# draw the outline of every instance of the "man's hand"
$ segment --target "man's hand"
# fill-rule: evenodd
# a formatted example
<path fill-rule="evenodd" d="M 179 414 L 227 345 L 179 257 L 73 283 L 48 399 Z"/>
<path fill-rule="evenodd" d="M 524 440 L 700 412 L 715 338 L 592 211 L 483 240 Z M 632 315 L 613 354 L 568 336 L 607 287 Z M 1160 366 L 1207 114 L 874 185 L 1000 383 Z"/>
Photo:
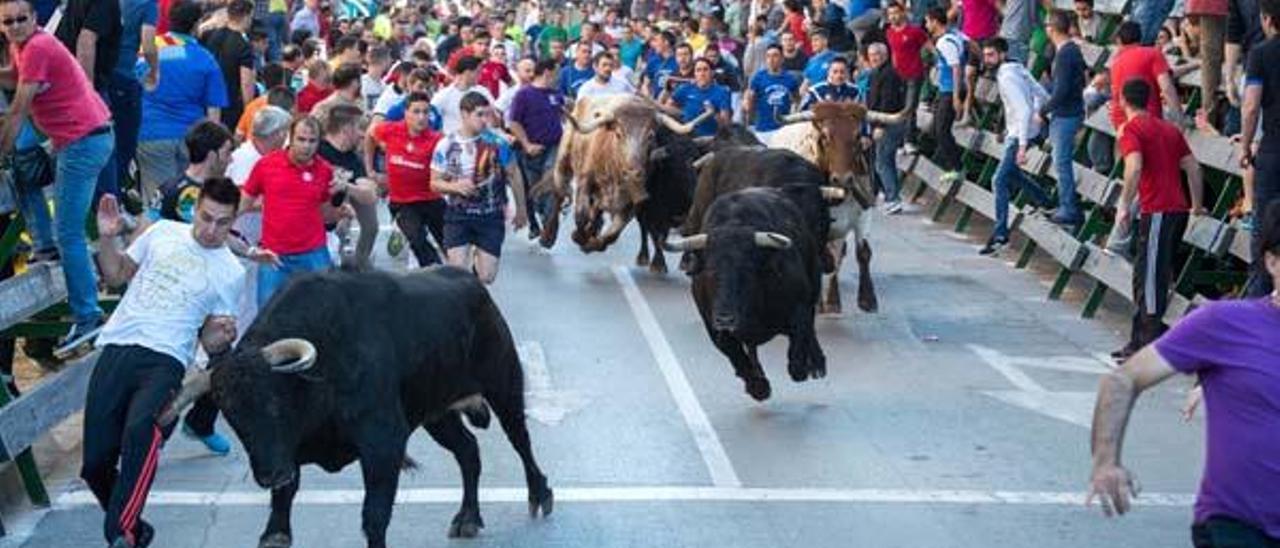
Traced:
<path fill-rule="evenodd" d="M 521 208 L 517 207 L 516 212 L 512 220 L 512 226 L 514 230 L 519 230 L 525 227 L 528 223 L 528 218 L 526 213 Z"/>
<path fill-rule="evenodd" d="M 144 78 L 143 84 L 145 91 L 151 92 L 157 90 L 159 78 L 160 77 L 158 67 L 150 68 Z"/>
<path fill-rule="evenodd" d="M 956 113 L 963 114 L 964 110 L 964 105 L 962 100 L 959 94 L 953 94 L 952 104 L 953 108 Z"/>
<path fill-rule="evenodd" d="M 1251 169 L 1253 162 L 1252 146 L 1241 139 L 1239 141 L 1240 150 L 1239 157 L 1239 164 L 1242 169 Z"/>
<path fill-rule="evenodd" d="M 119 205 L 114 195 L 110 194 L 104 194 L 100 201 L 97 213 L 97 221 L 98 233 L 100 237 L 115 237 L 121 235 L 125 229 L 125 223 L 120 211 Z"/>
<path fill-rule="evenodd" d="M 236 337 L 236 317 L 223 315 L 210 315 L 205 321 L 200 333 L 200 340 L 207 353 L 214 354 L 227 350 Z"/>
<path fill-rule="evenodd" d="M 1017 165 L 1021 166 L 1026 164 L 1027 158 L 1027 150 L 1025 146 L 1019 146 L 1016 155 L 1015 160 Z"/>
<path fill-rule="evenodd" d="M 1099 498 L 1104 514 L 1108 517 L 1125 514 L 1131 509 L 1130 499 L 1138 496 L 1139 488 L 1135 478 L 1128 470 L 1117 464 L 1101 464 L 1095 466 L 1093 470 L 1090 489 L 1085 502 L 1086 506 L 1091 506 L 1094 499 Z"/>
<path fill-rule="evenodd" d="M 525 152 L 530 156 L 537 156 L 541 154 L 546 149 L 543 145 L 536 143 L 529 142 L 525 146 Z"/>
<path fill-rule="evenodd" d="M 338 208 L 337 207 L 336 216 L 337 219 L 352 219 L 356 217 L 355 209 L 348 203 L 343 203 L 343 205 Z"/>
<path fill-rule="evenodd" d="M 455 194 L 467 197 L 470 197 L 475 195 L 477 191 L 475 184 L 469 180 L 457 180 L 455 183 Z"/>
<path fill-rule="evenodd" d="M 1181 411 L 1181 417 L 1184 422 L 1189 422 L 1194 418 L 1196 410 L 1202 400 L 1203 392 L 1202 387 L 1198 385 L 1192 388 L 1188 393 Z"/>
<path fill-rule="evenodd" d="M 1240 98 L 1238 86 L 1229 80 L 1227 85 L 1225 86 L 1226 90 L 1226 96 L 1229 103 L 1232 107 L 1240 108 Z"/>
<path fill-rule="evenodd" d="M 1127 205 L 1123 207 L 1117 206 L 1117 210 L 1115 219 L 1117 227 L 1128 227 L 1130 220 L 1130 207 Z"/>
<path fill-rule="evenodd" d="M 255 246 L 250 248 L 246 254 L 246 258 L 254 262 L 270 266 L 278 269 L 284 266 L 278 255 L 272 251 Z"/>

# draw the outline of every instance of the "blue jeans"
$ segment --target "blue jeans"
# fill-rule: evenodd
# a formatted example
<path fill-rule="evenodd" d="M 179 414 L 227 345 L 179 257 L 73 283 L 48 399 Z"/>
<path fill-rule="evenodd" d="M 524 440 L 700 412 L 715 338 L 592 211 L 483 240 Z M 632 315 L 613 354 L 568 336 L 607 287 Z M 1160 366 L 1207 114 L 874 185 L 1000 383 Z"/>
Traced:
<path fill-rule="evenodd" d="M 97 203 L 101 196 L 108 193 L 120 198 L 122 197 L 119 186 L 119 179 L 117 171 L 117 163 L 115 153 L 115 145 L 113 136 L 113 145 L 111 154 L 109 154 L 107 163 L 103 167 L 98 175 L 96 187 L 93 199 L 93 204 Z M 97 90 L 99 96 L 110 110 L 112 103 L 111 91 L 109 90 Z"/>
<path fill-rule="evenodd" d="M 114 157 L 116 165 L 117 181 L 127 181 L 129 167 L 135 159 L 141 119 L 142 84 L 134 77 L 114 76 L 112 86 L 110 103 L 116 139 Z"/>
<path fill-rule="evenodd" d="M 103 316 L 98 303 L 97 283 L 85 231 L 86 219 L 91 209 L 97 180 L 112 155 L 114 140 L 113 132 L 109 131 L 86 136 L 70 144 L 56 153 L 55 197 L 56 207 L 56 233 L 72 314 L 77 324 L 93 321 Z"/>
<path fill-rule="evenodd" d="M 539 156 L 531 156 L 523 152 L 519 155 L 520 164 L 523 169 L 523 175 L 525 182 L 526 208 L 531 229 L 536 231 L 540 230 L 540 219 L 545 220 L 551 213 L 551 196 L 546 196 L 535 200 L 530 190 L 548 173 L 553 169 L 558 152 L 558 143 L 546 147 Z"/>
<path fill-rule="evenodd" d="M 896 153 L 902 145 L 908 126 L 901 124 L 882 127 L 883 132 L 881 137 L 875 141 L 874 158 L 874 168 L 883 190 L 886 202 L 900 201 L 900 184 L 898 171 L 896 165 Z"/>
<path fill-rule="evenodd" d="M 263 265 L 258 268 L 257 287 L 257 303 L 260 309 L 282 285 L 292 276 L 303 273 L 323 271 L 333 267 L 327 245 L 322 245 L 313 250 L 295 254 L 283 255 L 279 257 L 282 264 L 279 268 Z"/>
<path fill-rule="evenodd" d="M 998 238 L 1007 238 L 1009 234 L 1008 221 L 1009 202 L 1011 198 L 1011 187 L 1017 187 L 1029 194 L 1033 204 L 1044 206 L 1049 203 L 1049 196 L 1033 181 L 1029 180 L 1021 169 L 1016 163 L 1016 156 L 1018 148 L 1017 141 L 1008 138 L 1005 143 L 1005 152 L 996 169 L 993 181 L 996 218 L 994 236 Z"/>
<path fill-rule="evenodd" d="M 1055 116 L 1049 124 L 1049 136 L 1052 149 L 1052 159 L 1053 167 L 1058 176 L 1058 210 L 1055 216 L 1060 221 L 1079 224 L 1083 219 L 1076 194 L 1073 161 L 1074 138 L 1083 123 L 1083 116 L 1068 117 Z"/>
<path fill-rule="evenodd" d="M 1140 25 L 1142 33 L 1142 45 L 1150 46 L 1155 43 L 1159 30 L 1171 12 L 1174 6 L 1174 0 L 1136 0 L 1133 4 L 1132 10 L 1133 20 Z"/>
<path fill-rule="evenodd" d="M 279 62 L 282 56 L 282 51 L 283 47 L 288 40 L 288 33 L 286 17 L 285 13 L 279 12 L 270 12 L 266 17 L 266 29 L 268 41 L 268 46 L 266 54 L 267 63 Z"/>

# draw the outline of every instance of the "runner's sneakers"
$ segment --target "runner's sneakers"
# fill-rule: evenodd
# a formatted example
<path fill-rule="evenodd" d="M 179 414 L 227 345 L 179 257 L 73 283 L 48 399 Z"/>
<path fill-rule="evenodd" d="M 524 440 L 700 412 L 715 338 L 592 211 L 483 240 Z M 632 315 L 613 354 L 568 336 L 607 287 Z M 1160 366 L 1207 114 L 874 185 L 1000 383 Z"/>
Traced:
<path fill-rule="evenodd" d="M 184 421 L 182 428 L 183 435 L 201 442 L 210 452 L 221 456 L 229 454 L 231 447 L 230 441 L 224 436 L 215 431 L 207 436 L 200 436 L 189 427 Z"/>
<path fill-rule="evenodd" d="M 994 255 L 1008 245 L 1009 241 L 1007 237 L 997 237 L 993 236 L 979 252 L 980 255 L 987 256 Z"/>
<path fill-rule="evenodd" d="M 902 201 L 898 200 L 885 202 L 884 206 L 884 213 L 887 215 L 896 215 L 902 212 L 904 208 Z"/>
<path fill-rule="evenodd" d="M 63 359 L 75 355 L 77 351 L 91 343 L 99 333 L 104 323 L 101 317 L 85 322 L 74 324 L 54 352 L 54 356 Z"/>

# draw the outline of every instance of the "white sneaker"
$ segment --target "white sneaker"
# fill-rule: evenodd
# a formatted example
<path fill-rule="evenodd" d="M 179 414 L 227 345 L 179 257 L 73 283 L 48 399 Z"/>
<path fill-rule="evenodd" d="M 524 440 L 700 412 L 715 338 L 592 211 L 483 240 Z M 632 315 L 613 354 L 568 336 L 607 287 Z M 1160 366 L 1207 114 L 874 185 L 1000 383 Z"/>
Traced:
<path fill-rule="evenodd" d="M 896 201 L 891 201 L 884 204 L 884 213 L 887 215 L 895 215 L 901 213 L 903 210 L 903 203 L 899 200 L 894 200 Z"/>

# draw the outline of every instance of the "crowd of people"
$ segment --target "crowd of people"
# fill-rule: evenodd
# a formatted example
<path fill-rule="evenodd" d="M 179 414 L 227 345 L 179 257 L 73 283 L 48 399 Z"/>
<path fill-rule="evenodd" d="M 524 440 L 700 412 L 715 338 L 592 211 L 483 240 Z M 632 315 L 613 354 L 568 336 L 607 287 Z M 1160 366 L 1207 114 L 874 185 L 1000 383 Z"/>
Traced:
<path fill-rule="evenodd" d="M 976 123 L 975 85 L 981 75 L 995 80 L 1003 113 L 1003 155 L 994 173 L 995 229 L 980 253 L 993 255 L 1009 242 L 1008 204 L 1015 189 L 1051 213 L 1050 220 L 1074 232 L 1085 219 L 1075 191 L 1074 149 L 1087 113 L 1107 103 L 1118 140 L 1094 132 L 1084 161 L 1101 171 L 1123 159 L 1123 187 L 1109 249 L 1134 257 L 1136 313 L 1130 342 L 1115 355 L 1127 359 L 1161 336 L 1176 248 L 1190 216 L 1204 213 L 1200 168 L 1183 135 L 1194 117 L 1200 130 L 1236 136 L 1247 181 L 1242 226 L 1264 237 L 1252 216 L 1280 198 L 1280 32 L 1280 0 L 1187 0 L 1184 18 L 1169 20 L 1172 1 L 1136 2 L 1132 19 L 1115 28 L 1110 67 L 1094 74 L 1080 45 L 1101 40 L 1106 29 L 1090 0 L 1075 0 L 1072 13 L 1033 0 L 847 0 L 636 0 L 620 3 L 390 1 L 368 13 L 323 0 L 0 0 L 0 29 L 7 44 L 0 79 L 10 89 L 0 143 L 14 170 L 33 262 L 60 260 L 75 322 L 63 346 L 70 349 L 97 335 L 105 362 L 152 364 L 126 370 L 97 368 L 91 388 L 84 475 L 108 512 L 106 537 L 120 546 L 146 546 L 152 532 L 139 517 L 164 429 L 146 423 L 195 357 L 197 338 L 210 353 L 223 351 L 290 276 L 345 264 L 370 267 L 384 207 L 419 265 L 446 263 L 471 270 L 487 284 L 496 279 L 508 223 L 535 238 L 550 212 L 528 190 L 552 171 L 563 132 L 563 112 L 579 99 L 642 93 L 687 122 L 712 108 L 693 133 L 707 137 L 732 124 L 747 125 L 765 144 L 789 114 L 823 101 L 850 101 L 880 112 L 914 111 L 926 97 L 933 124 L 923 132 L 946 181 L 965 176 L 952 126 Z M 913 124 L 866 127 L 861 145 L 872 160 L 885 215 L 905 211 L 895 156 L 916 130 Z M 184 420 L 184 429 L 220 454 L 231 444 L 213 429 L 217 410 L 204 401 Z M 1052 152 L 1056 199 L 1019 168 L 1046 137 Z M 1174 79 L 1193 59 L 1204 75 L 1199 116 L 1187 116 Z M 1276 249 L 1259 247 L 1248 296 L 1272 293 Z M 98 303 L 99 278 L 111 286 L 134 280 L 109 322 Z M 97 265 L 84 221 L 97 211 Z M 1027 64 L 1045 55 L 1053 58 L 1046 74 L 1034 75 Z M 1181 351 L 1173 367 L 1195 369 L 1190 353 Z M 190 240 L 179 222 L 194 225 Z"/>

